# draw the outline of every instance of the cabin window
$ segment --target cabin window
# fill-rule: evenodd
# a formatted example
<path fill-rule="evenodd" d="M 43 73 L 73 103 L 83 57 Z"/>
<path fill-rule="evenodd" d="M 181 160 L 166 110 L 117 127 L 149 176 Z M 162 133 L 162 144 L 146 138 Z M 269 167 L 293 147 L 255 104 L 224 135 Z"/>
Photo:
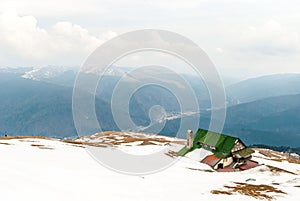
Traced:
<path fill-rule="evenodd" d="M 234 152 L 244 149 L 245 147 L 239 140 L 235 145 L 233 149 L 232 148 L 232 152 Z"/>
<path fill-rule="evenodd" d="M 216 150 L 216 147 L 200 142 L 197 142 L 198 145 L 200 145 L 204 148 L 212 150 Z"/>
<path fill-rule="evenodd" d="M 218 169 L 223 169 L 223 163 L 219 163 L 218 165 Z"/>

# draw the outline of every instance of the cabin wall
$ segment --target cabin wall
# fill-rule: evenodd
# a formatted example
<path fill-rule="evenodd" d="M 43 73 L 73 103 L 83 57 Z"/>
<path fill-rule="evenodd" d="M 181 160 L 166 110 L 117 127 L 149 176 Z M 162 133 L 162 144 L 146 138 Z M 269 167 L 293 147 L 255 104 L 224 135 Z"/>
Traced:
<path fill-rule="evenodd" d="M 233 162 L 233 158 L 231 157 L 227 157 L 229 158 L 223 159 L 224 168 L 225 167 L 226 167 L 232 164 Z"/>
<path fill-rule="evenodd" d="M 226 167 L 232 164 L 233 162 L 233 158 L 232 157 L 228 157 L 224 159 L 222 159 L 213 167 L 215 170 L 219 168 L 218 167 L 219 164 L 223 164 L 223 167 Z"/>

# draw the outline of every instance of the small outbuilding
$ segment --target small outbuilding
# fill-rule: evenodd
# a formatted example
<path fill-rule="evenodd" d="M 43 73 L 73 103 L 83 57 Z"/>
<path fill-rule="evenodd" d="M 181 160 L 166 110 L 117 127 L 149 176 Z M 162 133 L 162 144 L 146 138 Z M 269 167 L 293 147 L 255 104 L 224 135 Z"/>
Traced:
<path fill-rule="evenodd" d="M 200 148 L 211 151 L 213 155 L 206 156 L 201 162 L 205 163 L 209 165 L 216 170 L 233 170 L 237 169 L 241 166 L 245 166 L 251 158 L 251 154 L 255 152 L 251 149 L 246 147 L 246 145 L 238 138 L 201 129 L 199 129 L 191 141 L 191 130 L 188 131 L 188 135 L 187 146 L 183 147 L 177 154 L 183 156 L 190 152 Z"/>

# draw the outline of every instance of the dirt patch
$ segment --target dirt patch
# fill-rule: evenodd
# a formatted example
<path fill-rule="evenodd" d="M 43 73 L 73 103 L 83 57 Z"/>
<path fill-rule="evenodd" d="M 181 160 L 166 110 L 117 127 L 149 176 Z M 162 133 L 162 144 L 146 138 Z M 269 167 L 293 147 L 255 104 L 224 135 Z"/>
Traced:
<path fill-rule="evenodd" d="M 287 159 L 287 161 L 291 163 L 300 164 L 300 159 L 298 159 L 290 157 L 290 158 Z"/>
<path fill-rule="evenodd" d="M 4 142 L 0 142 L 0 144 L 7 145 L 11 145 L 11 144 Z"/>
<path fill-rule="evenodd" d="M 197 171 L 208 172 L 214 172 L 216 171 L 204 169 L 192 168 L 186 168 L 188 169 Z"/>
<path fill-rule="evenodd" d="M 166 153 L 165 152 L 166 155 L 171 157 L 174 158 L 179 156 L 177 152 L 170 150 Z"/>
<path fill-rule="evenodd" d="M 107 144 L 105 143 L 98 142 L 96 143 L 86 142 L 71 140 L 62 140 L 62 142 L 68 143 L 73 145 L 73 146 L 85 148 L 85 146 L 89 146 L 102 147 L 107 147 Z"/>
<path fill-rule="evenodd" d="M 51 140 L 51 138 L 49 138 L 42 136 L 9 136 L 5 137 L 0 137 L 0 140 L 4 140 L 19 139 L 44 139 Z"/>
<path fill-rule="evenodd" d="M 71 146 L 82 148 L 87 148 L 85 146 L 81 145 L 73 145 Z"/>
<path fill-rule="evenodd" d="M 272 160 L 278 162 L 287 161 L 291 163 L 300 164 L 300 159 L 288 153 L 283 153 L 271 150 L 258 148 L 255 148 L 259 153 L 267 157 L 263 159 Z"/>
<path fill-rule="evenodd" d="M 97 134 L 90 136 L 81 138 L 76 140 L 76 142 L 83 142 L 83 145 L 92 141 L 96 141 L 98 142 L 93 142 L 94 145 L 99 144 L 105 144 L 109 146 L 111 146 L 125 144 L 137 142 L 141 142 L 140 146 L 141 145 L 162 145 L 173 142 L 173 141 L 167 139 L 163 137 L 159 137 L 155 135 L 148 135 L 140 133 L 128 133 L 118 132 L 106 131 L 108 132 L 98 133 Z M 180 141 L 176 141 L 177 144 Z"/>
<path fill-rule="evenodd" d="M 31 144 L 31 146 L 40 148 L 41 149 L 48 149 L 52 150 L 55 148 L 48 147 L 44 145 L 38 144 Z"/>
<path fill-rule="evenodd" d="M 144 141 L 140 144 L 139 145 L 139 146 L 148 145 L 157 145 L 155 143 L 148 141 Z"/>
<path fill-rule="evenodd" d="M 169 143 L 172 141 L 161 138 L 149 137 L 149 138 L 137 136 L 123 135 L 122 134 L 123 139 L 116 139 L 116 141 L 113 141 L 112 144 L 116 145 L 120 145 L 120 144 L 136 142 L 138 141 L 142 141 L 141 145 L 155 145 L 154 141 L 155 142 L 160 143 Z"/>
<path fill-rule="evenodd" d="M 219 194 L 228 195 L 232 195 L 232 193 L 227 191 L 216 190 L 212 190 L 211 193 L 214 194 Z"/>
<path fill-rule="evenodd" d="M 272 173 L 277 174 L 282 173 L 286 173 L 295 175 L 298 175 L 294 173 L 280 168 L 268 165 L 266 165 L 270 170 Z"/>
<path fill-rule="evenodd" d="M 267 157 L 272 158 L 285 158 L 286 156 L 286 154 L 284 153 L 278 152 L 271 150 L 259 148 L 254 149 L 256 150 L 261 154 Z"/>
<path fill-rule="evenodd" d="M 37 141 L 31 140 L 22 140 L 22 139 L 18 141 L 23 142 L 35 142 Z"/>
<path fill-rule="evenodd" d="M 271 196 L 266 193 L 285 194 L 287 194 L 286 193 L 272 186 L 261 184 L 263 185 L 246 184 L 248 183 L 233 182 L 237 185 L 235 186 L 223 186 L 228 189 L 230 193 L 236 192 L 234 193 L 240 193 L 240 194 L 252 197 L 259 199 L 264 199 L 271 200 L 275 198 Z"/>

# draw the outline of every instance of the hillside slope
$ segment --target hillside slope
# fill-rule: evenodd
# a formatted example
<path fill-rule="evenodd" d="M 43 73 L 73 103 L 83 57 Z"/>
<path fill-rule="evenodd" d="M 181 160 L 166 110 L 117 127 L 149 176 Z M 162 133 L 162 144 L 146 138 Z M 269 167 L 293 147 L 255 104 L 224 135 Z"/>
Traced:
<path fill-rule="evenodd" d="M 299 146 L 300 136 L 300 120 L 299 116 L 300 106 L 300 94 L 295 95 L 288 95 L 268 98 L 234 106 L 228 108 L 224 132 L 230 133 L 239 136 L 249 143 L 252 144 L 260 144 L 258 143 L 273 145 L 287 145 L 297 147 Z"/>
<path fill-rule="evenodd" d="M 300 94 L 300 88 L 298 87 L 300 84 L 300 74 L 277 74 L 273 75 L 270 75 L 253 78 L 238 82 L 227 87 L 226 86 L 226 91 L 228 99 L 230 105 L 255 101 L 260 99 L 264 99 L 270 97 L 281 96 L 285 95 Z"/>
<path fill-rule="evenodd" d="M 300 173 L 300 164 L 288 162 L 283 154 L 266 150 L 257 150 L 253 159 L 265 165 L 241 172 L 224 173 L 212 171 L 209 166 L 199 162 L 199 156 L 197 152 L 181 159 L 169 168 L 155 174 L 143 176 L 135 176 L 123 175 L 107 169 L 91 158 L 86 151 L 86 145 L 77 143 L 60 141 L 52 139 L 28 138 L 0 139 L 0 152 L 5 154 L 1 155 L 0 178 L 1 199 L 8 201 L 23 200 L 51 200 L 78 201 L 84 200 L 88 201 L 101 200 L 146 200 L 157 201 L 164 200 L 181 201 L 187 199 L 192 200 L 250 200 L 254 201 L 258 199 L 267 200 L 290 200 L 295 201 L 299 199 Z M 98 149 L 121 150 L 137 154 L 147 154 L 151 151 L 164 149 L 169 150 L 176 150 L 184 145 L 171 143 L 167 144 L 161 143 L 149 145 L 143 145 L 127 143 L 111 145 L 106 143 L 106 147 L 98 147 Z M 163 157 L 173 159 L 167 155 L 163 154 Z M 110 143 L 120 140 L 116 139 Z M 147 161 L 147 156 L 143 159 Z M 90 138 L 86 137 L 86 141 Z"/>

